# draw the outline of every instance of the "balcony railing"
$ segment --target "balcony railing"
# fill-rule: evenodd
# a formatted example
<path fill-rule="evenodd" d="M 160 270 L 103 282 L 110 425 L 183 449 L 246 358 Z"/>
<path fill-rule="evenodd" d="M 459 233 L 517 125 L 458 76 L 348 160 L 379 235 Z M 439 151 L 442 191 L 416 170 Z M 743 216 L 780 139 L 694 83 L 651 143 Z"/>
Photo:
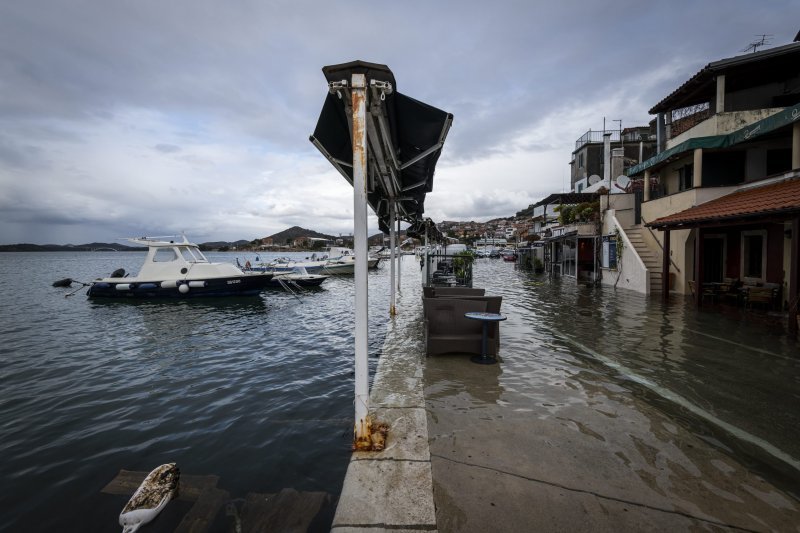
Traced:
<path fill-rule="evenodd" d="M 618 141 L 620 140 L 620 130 L 589 130 L 576 141 L 575 148 L 576 150 L 586 144 L 598 142 L 603 142 L 604 134 L 611 134 L 611 142 Z"/>

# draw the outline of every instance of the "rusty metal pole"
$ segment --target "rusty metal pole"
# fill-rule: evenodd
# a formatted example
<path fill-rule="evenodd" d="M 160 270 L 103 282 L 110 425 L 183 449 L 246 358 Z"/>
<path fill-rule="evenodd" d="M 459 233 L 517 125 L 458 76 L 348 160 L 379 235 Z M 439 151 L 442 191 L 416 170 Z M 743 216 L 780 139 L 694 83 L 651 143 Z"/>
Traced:
<path fill-rule="evenodd" d="M 389 311 L 390 317 L 396 316 L 395 274 L 395 250 L 397 237 L 394 224 L 396 209 L 395 201 L 389 201 L 389 216 L 390 238 L 390 307 Z"/>
<path fill-rule="evenodd" d="M 354 210 L 355 294 L 355 410 L 354 447 L 358 449 L 371 448 L 371 423 L 369 417 L 368 353 L 368 275 L 367 224 L 367 206 L 366 175 L 367 171 L 366 78 L 364 74 L 352 74 L 352 122 Z"/>

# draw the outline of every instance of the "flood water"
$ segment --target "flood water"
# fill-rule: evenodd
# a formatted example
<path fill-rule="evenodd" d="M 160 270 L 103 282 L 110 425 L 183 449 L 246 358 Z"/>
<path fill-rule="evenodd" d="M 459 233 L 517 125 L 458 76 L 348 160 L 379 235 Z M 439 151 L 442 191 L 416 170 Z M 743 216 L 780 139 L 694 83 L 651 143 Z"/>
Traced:
<path fill-rule="evenodd" d="M 484 259 L 475 261 L 474 287 L 486 287 L 489 293 L 503 295 L 503 312 L 509 319 L 501 325 L 501 352 L 530 355 L 526 357 L 509 356 L 500 367 L 498 379 L 500 387 L 520 391 L 536 390 L 533 382 L 565 381 L 565 375 L 581 376 L 588 372 L 590 382 L 603 388 L 626 390 L 674 422 L 800 499 L 800 343 L 786 333 L 786 319 L 782 315 L 719 305 L 696 309 L 687 298 L 673 295 L 669 303 L 630 291 L 607 288 L 588 288 L 569 278 L 550 278 L 545 275 L 534 275 L 502 261 Z"/>
<path fill-rule="evenodd" d="M 249 493 L 276 493 L 285 488 L 329 493 L 332 501 L 315 530 L 328 531 L 350 455 L 353 409 L 353 277 L 332 277 L 318 290 L 309 290 L 296 297 L 279 290 L 265 291 L 261 296 L 169 302 L 87 301 L 84 288 L 66 299 L 69 289 L 51 287 L 53 281 L 67 277 L 88 282 L 121 267 L 137 273 L 145 253 L 0 253 L 0 384 L 0 480 L 1 531 L 115 531 L 118 515 L 128 498 L 99 492 L 121 470 L 148 471 L 162 463 L 176 462 L 184 475 L 214 475 L 235 502 Z M 373 371 L 385 337 L 387 317 L 388 268 L 370 272 L 370 297 L 375 311 L 370 316 L 370 364 Z M 187 507 L 182 503 L 168 507 L 147 531 L 172 531 Z M 213 530 L 226 532 L 232 519 L 220 515 Z M 211 254 L 209 260 L 235 262 L 236 254 Z"/>

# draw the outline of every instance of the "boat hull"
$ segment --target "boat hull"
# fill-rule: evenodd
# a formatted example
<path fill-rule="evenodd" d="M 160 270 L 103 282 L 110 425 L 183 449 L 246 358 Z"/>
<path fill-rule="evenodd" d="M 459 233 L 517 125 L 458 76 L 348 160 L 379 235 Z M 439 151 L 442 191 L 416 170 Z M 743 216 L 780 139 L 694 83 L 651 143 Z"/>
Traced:
<path fill-rule="evenodd" d="M 306 288 L 315 287 L 319 287 L 329 276 L 315 276 L 317 275 L 303 278 L 296 278 L 281 276 L 274 277 L 270 282 L 270 287 L 277 288 L 282 288 L 286 285 L 293 287 L 297 286 Z"/>
<path fill-rule="evenodd" d="M 249 296 L 256 295 L 264 289 L 270 286 L 272 274 L 248 274 L 250 275 L 194 280 L 146 281 L 139 281 L 127 278 L 113 278 L 95 281 L 88 289 L 87 296 L 91 298 L 152 299 L 179 299 L 203 297 Z"/>

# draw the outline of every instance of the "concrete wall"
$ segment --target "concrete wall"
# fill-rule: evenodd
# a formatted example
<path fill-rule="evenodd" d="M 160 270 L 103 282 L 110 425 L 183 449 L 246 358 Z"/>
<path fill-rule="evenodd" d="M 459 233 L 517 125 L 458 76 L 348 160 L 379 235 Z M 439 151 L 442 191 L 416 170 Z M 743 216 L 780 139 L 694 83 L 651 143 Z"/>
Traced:
<path fill-rule="evenodd" d="M 623 228 L 627 228 L 634 225 L 635 219 L 634 207 L 635 201 L 634 194 L 630 193 L 625 194 L 605 195 L 606 209 L 614 209 L 616 218 Z"/>
<path fill-rule="evenodd" d="M 618 288 L 623 288 L 649 295 L 649 274 L 644 264 L 622 229 L 621 224 L 616 218 L 614 210 L 608 210 L 603 218 L 602 235 L 615 235 L 619 229 L 618 237 L 624 241 L 621 257 L 617 256 L 617 269 L 602 269 L 601 284 Z"/>
<path fill-rule="evenodd" d="M 688 140 L 697 137 L 720 135 L 725 135 L 744 127 L 757 121 L 768 117 L 783 110 L 785 108 L 768 108 L 755 110 L 728 112 L 715 114 L 704 121 L 684 132 L 668 140 L 666 145 L 667 149 L 671 148 Z"/>

